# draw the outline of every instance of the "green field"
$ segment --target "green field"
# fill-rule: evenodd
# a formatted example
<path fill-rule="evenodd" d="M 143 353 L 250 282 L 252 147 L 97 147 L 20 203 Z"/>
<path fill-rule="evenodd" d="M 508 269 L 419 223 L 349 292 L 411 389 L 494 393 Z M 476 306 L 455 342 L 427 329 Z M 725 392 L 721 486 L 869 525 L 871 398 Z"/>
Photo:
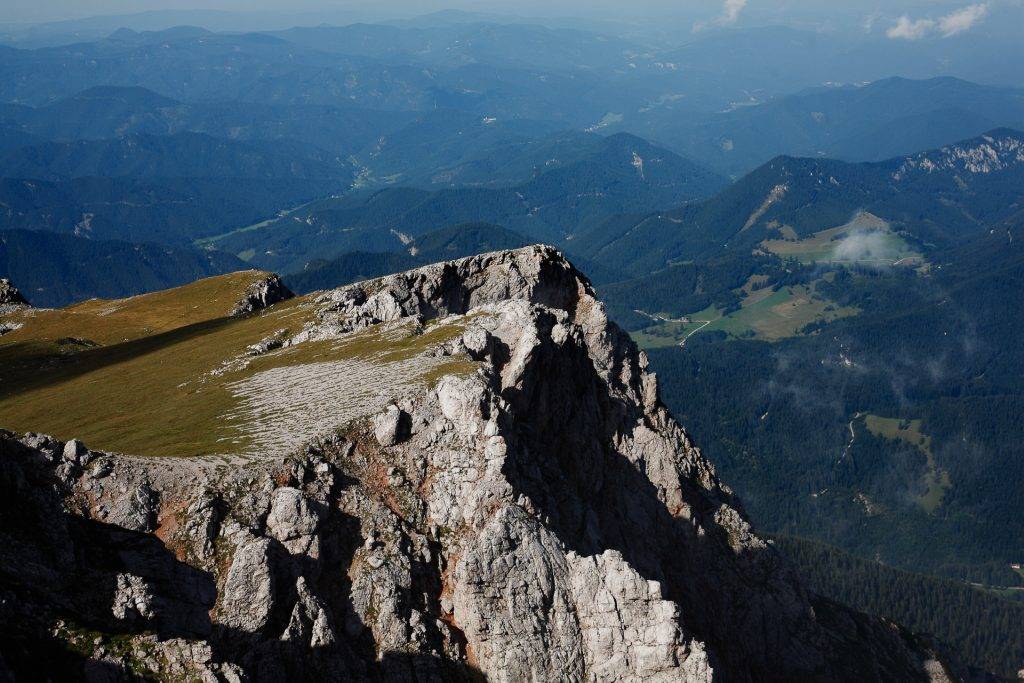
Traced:
<path fill-rule="evenodd" d="M 838 307 L 816 293 L 814 285 L 782 288 L 776 291 L 769 287 L 758 289 L 743 288 L 746 293 L 739 310 L 724 316 L 721 311 L 713 307 L 685 316 L 690 322 L 666 322 L 631 334 L 642 348 L 662 348 L 679 345 L 693 335 L 708 332 L 721 331 L 735 338 L 755 338 L 772 341 L 798 335 L 806 325 L 819 321 L 827 321 L 858 314 L 856 309 Z"/>
<path fill-rule="evenodd" d="M 371 327 L 336 339 L 305 342 L 253 357 L 249 347 L 269 337 L 287 339 L 315 318 L 316 306 L 309 297 L 290 299 L 255 315 L 236 319 L 227 315 L 258 273 L 249 272 L 208 279 L 174 290 L 115 301 L 94 301 L 61 310 L 29 310 L 16 313 L 23 326 L 0 339 L 0 427 L 20 432 L 43 432 L 64 439 L 77 438 L 97 449 L 157 456 L 227 455 L 251 453 L 263 444 L 253 438 L 252 426 L 273 422 L 252 411 L 253 401 L 238 388 L 261 377 L 299 378 L 326 364 L 374 369 L 382 376 L 395 367 L 396 382 L 434 384 L 442 375 L 471 373 L 477 367 L 462 356 L 418 361 L 428 349 L 461 335 L 465 322 L 457 319 L 420 328 L 411 320 L 403 324 Z M 347 385 L 325 399 L 337 402 L 360 391 L 360 378 L 353 375 L 340 378 Z M 322 401 L 314 389 L 325 382 L 321 379 L 298 396 L 295 403 Z M 267 385 L 257 394 L 272 397 L 281 386 Z"/>
<path fill-rule="evenodd" d="M 795 232 L 787 226 L 777 228 L 783 239 L 766 240 L 760 244 L 763 249 L 784 258 L 795 259 L 805 264 L 822 263 L 874 265 L 921 265 L 922 256 L 913 250 L 905 240 L 893 231 L 887 222 L 871 214 L 861 213 L 847 224 L 818 232 L 799 240 Z M 870 250 L 856 248 L 845 253 L 839 247 L 852 238 L 858 238 L 871 244 Z"/>
<path fill-rule="evenodd" d="M 929 514 L 935 513 L 951 485 L 949 474 L 938 466 L 932 451 L 932 438 L 921 432 L 921 420 L 902 420 L 867 414 L 864 419 L 867 429 L 873 434 L 883 438 L 902 441 L 918 448 L 928 459 L 928 472 L 925 477 L 926 492 L 917 498 L 918 505 Z"/>

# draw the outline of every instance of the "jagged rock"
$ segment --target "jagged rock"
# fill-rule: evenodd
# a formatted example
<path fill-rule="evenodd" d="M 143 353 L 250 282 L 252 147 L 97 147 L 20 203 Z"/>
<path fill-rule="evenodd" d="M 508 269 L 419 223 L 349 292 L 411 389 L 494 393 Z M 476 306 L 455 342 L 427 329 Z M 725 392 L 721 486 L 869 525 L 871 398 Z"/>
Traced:
<path fill-rule="evenodd" d="M 48 459 L 55 463 L 59 461 L 63 456 L 65 445 L 49 435 L 44 435 L 32 433 L 27 433 L 23 439 L 23 443 L 30 448 L 36 449 L 40 452 L 46 455 Z"/>
<path fill-rule="evenodd" d="M 88 450 L 80 441 L 73 439 L 65 443 L 63 451 L 63 456 L 64 460 L 77 465 L 82 464 L 82 459 L 87 456 Z"/>
<path fill-rule="evenodd" d="M 9 305 L 15 305 L 28 306 L 28 302 L 20 292 L 12 283 L 8 278 L 0 278 L 0 306 Z"/>
<path fill-rule="evenodd" d="M 278 275 L 272 274 L 255 282 L 249 286 L 243 298 L 237 303 L 232 312 L 232 316 L 240 316 L 250 314 L 264 309 L 274 304 L 294 297 L 293 293 L 289 290 Z"/>
<path fill-rule="evenodd" d="M 49 555 L 75 542 L 82 516 L 129 535 L 134 544 L 151 538 L 161 572 L 116 571 L 145 578 L 152 600 L 129 579 L 101 576 L 118 589 L 79 607 L 94 621 L 118 604 L 124 614 L 149 604 L 154 620 L 179 625 L 171 636 L 196 645 L 195 655 L 176 645 L 174 670 L 265 680 L 297 679 L 467 680 L 478 674 L 497 681 L 618 681 L 959 680 L 963 673 L 926 643 L 894 625 L 808 595 L 777 552 L 750 528 L 735 497 L 659 400 L 646 358 L 608 318 L 587 281 L 551 247 L 532 247 L 440 264 L 320 294 L 316 319 L 286 344 L 337 338 L 380 321 L 444 319 L 457 333 L 433 352 L 459 358 L 450 374 L 406 392 L 350 423 L 321 425 L 330 435 L 293 454 L 267 454 L 263 460 L 223 463 L 100 455 L 114 467 L 102 481 L 93 468 L 57 480 L 51 440 L 0 434 L 6 467 L 0 470 L 0 499 L 47 506 L 29 552 L 14 523 L 0 523 L 0 574 L 34 598 L 16 618 L 43 620 L 66 609 L 61 592 L 39 577 L 64 576 Z M 105 565 L 80 552 L 63 554 L 77 572 L 103 572 Z M 30 480 L 46 494 L 34 502 L 22 494 Z M 20 603 L 0 601 L 0 618 Z M 30 574 L 9 569 L 27 564 L 42 567 Z M 57 533 L 54 515 L 68 523 L 65 535 Z M 206 590 L 216 590 L 216 606 L 208 605 Z"/>
<path fill-rule="evenodd" d="M 332 645 L 335 641 L 336 637 L 330 625 L 325 607 L 316 595 L 308 588 L 305 578 L 300 576 L 296 583 L 296 590 L 298 598 L 282 640 L 296 641 L 310 648 L 319 648 Z"/>
<path fill-rule="evenodd" d="M 117 575 L 117 589 L 112 607 L 113 616 L 121 620 L 135 621 L 139 619 L 152 619 L 155 615 L 153 593 L 143 578 L 129 574 L 122 573 Z"/>
<path fill-rule="evenodd" d="M 200 495 L 185 511 L 185 536 L 192 542 L 192 547 L 196 548 L 198 557 L 209 560 L 214 554 L 214 546 L 219 530 L 220 518 L 219 505 L 220 501 L 217 496 L 204 489 Z"/>
<path fill-rule="evenodd" d="M 270 536 L 280 542 L 293 554 L 299 553 L 316 557 L 318 545 L 314 536 L 321 521 L 314 502 L 307 498 L 302 491 L 288 487 L 282 487 L 274 490 L 270 512 L 267 518 L 267 531 Z"/>
<path fill-rule="evenodd" d="M 388 447 L 396 445 L 408 437 L 408 416 L 397 405 L 391 405 L 374 419 L 374 434 L 381 446 Z"/>
<path fill-rule="evenodd" d="M 105 522 L 135 531 L 150 531 L 154 529 L 156 496 L 148 482 L 143 481 L 136 483 L 130 483 L 108 497 L 109 504 L 103 508 L 102 518 Z"/>
<path fill-rule="evenodd" d="M 276 591 L 274 570 L 271 564 L 271 544 L 266 538 L 251 538 L 244 541 L 237 547 L 223 586 L 220 603 L 219 623 L 246 633 L 255 633 L 266 627 L 275 604 Z"/>

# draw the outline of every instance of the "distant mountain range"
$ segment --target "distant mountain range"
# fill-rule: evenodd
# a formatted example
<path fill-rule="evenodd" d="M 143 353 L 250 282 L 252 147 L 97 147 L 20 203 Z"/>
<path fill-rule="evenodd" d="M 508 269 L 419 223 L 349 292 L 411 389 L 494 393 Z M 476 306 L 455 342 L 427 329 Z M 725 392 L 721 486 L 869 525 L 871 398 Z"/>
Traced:
<path fill-rule="evenodd" d="M 149 244 L 135 244 L 112 240 L 97 240 L 43 231 L 21 230 L 0 230 L 0 277 L 6 277 L 17 283 L 23 294 L 37 307 L 58 307 L 90 298 L 120 298 L 181 285 L 201 278 L 245 269 L 246 265 L 228 254 Z"/>
<path fill-rule="evenodd" d="M 270 142 L 246 143 L 216 138 L 200 133 L 187 132 L 164 136 L 138 134 L 106 140 L 79 140 L 72 142 L 50 142 L 10 150 L 0 156 L 0 177 L 57 180 L 90 177 L 177 178 L 233 178 L 256 179 L 292 178 L 306 180 L 334 182 L 336 187 L 343 188 L 351 182 L 352 172 L 347 162 L 298 145 Z"/>
<path fill-rule="evenodd" d="M 538 154 L 528 146 L 504 162 L 509 169 L 530 169 L 531 179 L 508 188 L 457 188 L 432 191 L 403 187 L 354 194 L 313 203 L 256 229 L 236 232 L 211 242 L 216 248 L 238 254 L 260 267 L 287 272 L 300 270 L 312 259 L 333 257 L 346 251 L 394 251 L 402 248 L 403 243 L 426 232 L 457 223 L 480 222 L 499 224 L 534 241 L 557 243 L 572 241 L 577 232 L 582 234 L 614 214 L 654 206 L 673 206 L 708 195 L 725 185 L 725 180 L 689 161 L 634 136 L 618 135 L 607 138 L 583 138 L 583 144 L 549 142 L 547 154 Z M 531 165 L 550 154 L 566 154 L 546 160 L 538 166 Z"/>
<path fill-rule="evenodd" d="M 821 157 L 851 161 L 878 161 L 972 137 L 999 126 L 1024 128 L 1024 89 L 986 86 L 948 77 L 923 80 L 888 78 L 867 85 L 817 88 L 752 106 L 743 106 L 711 116 L 688 116 L 664 108 L 630 118 L 613 127 L 627 129 L 658 141 L 727 175 L 740 176 L 778 155 Z"/>
<path fill-rule="evenodd" d="M 27 138 L 22 146 L 30 144 L 32 139 L 64 142 L 80 140 L 98 140 L 137 135 L 172 135 L 184 133 L 202 133 L 218 138 L 252 142 L 281 141 L 304 153 L 309 152 L 300 145 L 306 145 L 343 158 L 361 149 L 384 134 L 394 131 L 416 119 L 417 113 L 370 110 L 347 104 L 337 106 L 315 105 L 275 105 L 236 101 L 185 103 L 141 87 L 96 86 L 40 107 L 0 103 L 0 118 L 11 131 L 21 130 Z"/>
<path fill-rule="evenodd" d="M 460 59 L 444 68 L 427 69 L 425 64 L 389 60 L 322 50 L 269 34 L 218 34 L 187 26 L 156 32 L 119 31 L 100 41 L 35 50 L 0 49 L 0 101 L 43 106 L 95 86 L 144 87 L 176 100 L 190 102 L 243 101 L 263 105 L 358 106 L 365 109 L 426 111 L 438 108 L 456 108 L 486 115 L 560 120 L 574 126 L 599 119 L 607 110 L 614 96 L 597 75 L 580 69 L 567 73 L 537 70 L 501 59 L 486 63 Z M 524 41 L 532 32 L 547 36 L 551 31 L 537 27 L 515 27 Z"/>
<path fill-rule="evenodd" d="M 705 258 L 726 250 L 747 253 L 768 237 L 797 240 L 847 223 L 859 212 L 870 212 L 889 221 L 919 246 L 944 245 L 970 238 L 1013 212 L 1024 188 L 1024 133 L 1002 128 L 979 137 L 926 152 L 875 163 L 847 163 L 834 160 L 778 157 L 751 173 L 710 199 L 670 211 L 613 217 L 578 236 L 573 248 L 584 256 L 602 262 L 615 261 L 619 266 L 640 273 L 661 267 L 669 262 Z"/>

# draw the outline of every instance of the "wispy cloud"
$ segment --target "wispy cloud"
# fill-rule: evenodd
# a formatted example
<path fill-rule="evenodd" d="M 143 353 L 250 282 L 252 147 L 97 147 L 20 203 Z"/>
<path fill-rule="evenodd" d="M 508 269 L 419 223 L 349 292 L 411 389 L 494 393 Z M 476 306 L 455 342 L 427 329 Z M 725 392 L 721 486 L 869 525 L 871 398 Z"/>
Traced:
<path fill-rule="evenodd" d="M 724 26 L 734 24 L 738 19 L 744 8 L 746 7 L 748 0 L 724 0 L 722 12 L 719 16 L 709 22 L 698 22 L 694 24 L 693 30 L 697 32 L 713 26 Z"/>
<path fill-rule="evenodd" d="M 868 33 L 872 32 L 876 24 L 883 16 L 881 12 L 877 10 L 866 16 L 862 24 L 864 31 Z"/>
<path fill-rule="evenodd" d="M 950 37 L 967 31 L 984 19 L 988 11 L 988 3 L 978 3 L 959 9 L 937 19 L 925 18 L 915 20 L 906 15 L 899 17 L 894 25 L 887 30 L 886 34 L 890 39 L 917 40 L 937 33 L 945 37 Z"/>
<path fill-rule="evenodd" d="M 930 19 L 911 20 L 910 17 L 904 15 L 898 19 L 896 24 L 889 29 L 886 34 L 890 39 L 918 40 L 928 34 L 935 26 L 935 21 Z"/>
<path fill-rule="evenodd" d="M 961 33 L 971 29 L 974 25 L 983 20 L 988 11 L 988 6 L 986 2 L 969 6 L 945 16 L 939 20 L 939 30 L 947 37 Z"/>
<path fill-rule="evenodd" d="M 859 230 L 852 231 L 835 246 L 833 253 L 833 258 L 838 261 L 863 262 L 867 265 L 888 265 L 897 257 L 898 251 L 884 232 L 879 231 Z"/>

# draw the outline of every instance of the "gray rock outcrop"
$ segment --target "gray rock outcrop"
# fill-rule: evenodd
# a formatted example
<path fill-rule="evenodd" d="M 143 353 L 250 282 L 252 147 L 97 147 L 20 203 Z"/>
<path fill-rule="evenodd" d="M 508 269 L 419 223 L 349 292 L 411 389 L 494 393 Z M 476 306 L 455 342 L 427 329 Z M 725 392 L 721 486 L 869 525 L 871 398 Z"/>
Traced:
<path fill-rule="evenodd" d="M 608 318 L 586 279 L 552 248 L 534 247 L 441 264 L 320 294 L 318 319 L 288 343 L 341 337 L 362 327 L 404 318 L 457 320 L 462 334 L 434 351 L 469 360 L 422 391 L 394 398 L 386 410 L 308 444 L 301 453 L 230 465 L 180 459 L 147 459 L 95 453 L 45 437 L 0 434 L 0 577 L 11 600 L 0 600 L 0 623 L 22 624 L 7 640 L 31 654 L 46 645 L 33 634 L 51 634 L 117 679 L 128 674 L 225 680 L 468 680 L 481 676 L 497 681 L 765 681 L 958 680 L 964 674 L 926 643 L 897 626 L 807 594 L 775 549 L 750 529 L 738 501 L 661 402 L 645 356 Z M 82 590 L 83 576 L 99 588 Z"/>
<path fill-rule="evenodd" d="M 271 274 L 258 280 L 250 285 L 243 296 L 237 303 L 232 312 L 232 316 L 244 316 L 262 310 L 274 304 L 295 297 L 277 274 Z"/>
<path fill-rule="evenodd" d="M 0 306 L 11 305 L 20 305 L 27 306 L 28 302 L 20 292 L 8 278 L 0 278 Z"/>

